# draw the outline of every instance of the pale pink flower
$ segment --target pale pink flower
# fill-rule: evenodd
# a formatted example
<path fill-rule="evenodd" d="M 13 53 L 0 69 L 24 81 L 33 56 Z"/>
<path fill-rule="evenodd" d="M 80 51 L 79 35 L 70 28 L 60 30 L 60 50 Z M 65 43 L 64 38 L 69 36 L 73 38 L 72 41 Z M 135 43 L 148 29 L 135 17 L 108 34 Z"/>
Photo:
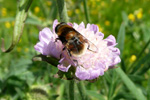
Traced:
<path fill-rule="evenodd" d="M 44 55 L 49 55 L 59 59 L 58 69 L 64 72 L 68 72 L 68 70 L 71 66 L 76 67 L 75 76 L 77 78 L 80 80 L 92 80 L 99 77 L 100 76 L 102 76 L 106 70 L 107 70 L 111 67 L 119 63 L 121 60 L 119 56 L 120 55 L 120 51 L 119 49 L 115 47 L 117 45 L 115 37 L 111 35 L 109 36 L 105 39 L 103 39 L 104 35 L 103 33 L 99 32 L 99 29 L 97 25 L 91 24 L 87 24 L 87 26 L 85 26 L 83 22 L 80 24 L 79 25 L 75 23 L 74 24 L 68 23 L 68 25 L 72 26 L 72 27 L 85 37 L 95 45 L 98 49 L 97 53 L 92 52 L 87 49 L 84 54 L 80 57 L 76 57 L 72 56 L 70 58 L 66 50 L 62 51 L 63 47 L 64 47 L 60 41 L 55 42 L 55 39 L 58 37 L 54 30 L 59 21 L 55 20 L 53 24 L 53 28 L 52 32 L 49 28 L 45 28 L 40 32 L 39 37 L 40 42 L 35 45 L 35 50 L 43 54 Z M 79 65 L 75 64 L 75 63 L 72 59 L 77 60 L 78 64 Z M 60 60 L 60 54 L 62 54 L 62 58 Z"/>

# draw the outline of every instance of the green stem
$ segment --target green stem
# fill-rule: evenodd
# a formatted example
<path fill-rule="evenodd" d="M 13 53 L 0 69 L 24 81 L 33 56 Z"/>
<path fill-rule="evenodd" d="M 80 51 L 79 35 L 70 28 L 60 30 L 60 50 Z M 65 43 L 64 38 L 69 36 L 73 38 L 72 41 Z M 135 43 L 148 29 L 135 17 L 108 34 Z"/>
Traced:
<path fill-rule="evenodd" d="M 69 91 L 68 92 L 69 100 L 74 100 L 74 80 L 70 80 L 68 81 L 69 85 Z"/>
<path fill-rule="evenodd" d="M 59 15 L 61 22 L 68 22 L 68 18 L 67 11 L 66 4 L 64 0 L 57 0 L 57 3 Z"/>
<path fill-rule="evenodd" d="M 57 0 L 57 3 L 59 15 L 61 22 L 68 22 L 68 18 L 67 11 L 66 4 L 64 0 Z M 69 88 L 68 92 L 69 100 L 74 100 L 74 80 L 69 80 L 68 82 Z"/>
<path fill-rule="evenodd" d="M 150 100 L 150 78 L 148 79 L 147 90 L 147 100 Z"/>
<path fill-rule="evenodd" d="M 79 92 L 81 96 L 81 100 L 87 100 L 86 91 L 86 90 L 82 81 L 81 80 L 78 84 L 77 82 L 77 85 Z"/>
<path fill-rule="evenodd" d="M 85 15 L 85 17 L 88 24 L 90 21 L 88 11 L 87 6 L 87 2 L 86 1 L 88 0 L 83 0 L 84 9 Z"/>

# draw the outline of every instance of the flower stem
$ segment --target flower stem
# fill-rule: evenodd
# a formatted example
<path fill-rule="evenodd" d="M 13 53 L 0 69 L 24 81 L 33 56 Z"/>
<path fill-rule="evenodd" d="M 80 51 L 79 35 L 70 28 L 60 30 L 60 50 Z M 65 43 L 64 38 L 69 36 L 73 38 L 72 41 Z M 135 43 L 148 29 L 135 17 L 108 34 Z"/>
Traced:
<path fill-rule="evenodd" d="M 67 11 L 66 4 L 64 0 L 57 0 L 57 3 L 59 15 L 61 22 L 68 22 L 68 18 Z"/>
<path fill-rule="evenodd" d="M 74 80 L 69 80 L 68 84 L 69 82 L 69 91 L 68 92 L 69 100 L 74 100 Z"/>
<path fill-rule="evenodd" d="M 14 49 L 15 45 L 16 46 L 20 39 L 22 35 L 23 30 L 26 18 L 27 18 L 27 13 L 33 1 L 34 0 L 19 0 L 18 3 L 18 9 L 17 7 L 18 10 L 16 16 L 14 30 L 12 41 L 12 42 L 9 48 L 7 49 L 5 49 L 4 43 L 4 39 L 2 39 L 2 43 L 1 47 L 2 51 L 6 53 L 9 52 Z"/>
<path fill-rule="evenodd" d="M 57 3 L 59 15 L 61 22 L 68 22 L 68 18 L 67 11 L 66 4 L 64 0 L 57 0 Z M 69 88 L 68 92 L 69 100 L 74 100 L 74 80 L 69 80 L 68 83 Z"/>
<path fill-rule="evenodd" d="M 81 100 L 88 100 L 86 93 L 86 91 L 84 85 L 82 81 L 81 80 L 78 84 L 77 82 L 77 85 L 79 92 L 81 96 Z"/>
<path fill-rule="evenodd" d="M 90 21 L 88 12 L 87 5 L 87 0 L 83 0 L 84 10 L 87 23 L 91 22 Z"/>

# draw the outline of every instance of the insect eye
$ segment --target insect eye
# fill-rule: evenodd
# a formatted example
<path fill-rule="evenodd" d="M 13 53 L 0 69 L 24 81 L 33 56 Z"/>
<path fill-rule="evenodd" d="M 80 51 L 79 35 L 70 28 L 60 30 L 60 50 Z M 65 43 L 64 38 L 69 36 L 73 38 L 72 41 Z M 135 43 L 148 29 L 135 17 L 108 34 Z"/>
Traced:
<path fill-rule="evenodd" d="M 64 22 L 62 22 L 56 26 L 55 29 L 55 33 L 57 33 L 60 27 L 64 25 L 68 25 Z"/>

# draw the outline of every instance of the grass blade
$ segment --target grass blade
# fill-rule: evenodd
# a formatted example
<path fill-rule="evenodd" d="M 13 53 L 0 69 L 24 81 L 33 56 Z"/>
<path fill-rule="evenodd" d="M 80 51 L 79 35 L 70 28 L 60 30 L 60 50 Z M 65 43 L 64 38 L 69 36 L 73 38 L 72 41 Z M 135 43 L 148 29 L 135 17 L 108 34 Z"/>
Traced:
<path fill-rule="evenodd" d="M 115 69 L 118 74 L 124 83 L 127 87 L 137 100 L 146 100 L 146 99 L 140 89 L 138 89 L 135 85 L 123 71 L 121 68 L 116 68 L 118 69 Z"/>
<path fill-rule="evenodd" d="M 122 55 L 124 47 L 125 33 L 125 26 L 123 22 L 120 27 L 120 28 L 117 39 L 117 43 L 118 43 L 117 47 L 120 49 L 121 55 L 120 55 L 122 59 Z"/>
<path fill-rule="evenodd" d="M 140 60 L 139 60 L 143 54 L 145 50 L 148 46 L 150 43 L 150 38 L 149 40 L 140 52 L 137 57 L 136 61 L 130 66 L 128 70 L 131 71 L 131 67 L 133 69 L 131 73 L 134 73 L 140 68 L 139 65 L 142 65 L 138 63 L 143 62 L 141 63 L 146 62 L 147 58 L 145 57 Z M 147 56 L 147 55 L 146 54 L 146 56 Z M 144 59 L 145 59 L 145 60 L 144 61 Z M 143 61 L 142 62 L 142 60 L 143 60 Z M 136 67 L 136 65 L 137 65 L 137 66 Z"/>
<path fill-rule="evenodd" d="M 146 99 L 140 89 L 138 89 L 135 85 L 130 79 L 124 72 L 120 67 L 116 69 L 115 69 L 118 75 L 119 77 L 120 75 L 120 79 L 121 78 L 123 82 L 134 96 L 137 100 L 146 100 Z M 117 40 L 118 44 L 117 47 L 120 49 L 121 53 L 121 58 L 122 56 L 122 55 L 124 47 L 125 33 L 125 27 L 124 23 L 122 23 L 119 31 Z"/>
<path fill-rule="evenodd" d="M 103 95 L 100 94 L 95 91 L 89 90 L 87 90 L 87 95 L 93 97 L 98 100 L 105 100 L 103 96 Z"/>
<path fill-rule="evenodd" d="M 150 100 L 150 79 L 149 77 L 147 88 L 147 100 Z"/>

